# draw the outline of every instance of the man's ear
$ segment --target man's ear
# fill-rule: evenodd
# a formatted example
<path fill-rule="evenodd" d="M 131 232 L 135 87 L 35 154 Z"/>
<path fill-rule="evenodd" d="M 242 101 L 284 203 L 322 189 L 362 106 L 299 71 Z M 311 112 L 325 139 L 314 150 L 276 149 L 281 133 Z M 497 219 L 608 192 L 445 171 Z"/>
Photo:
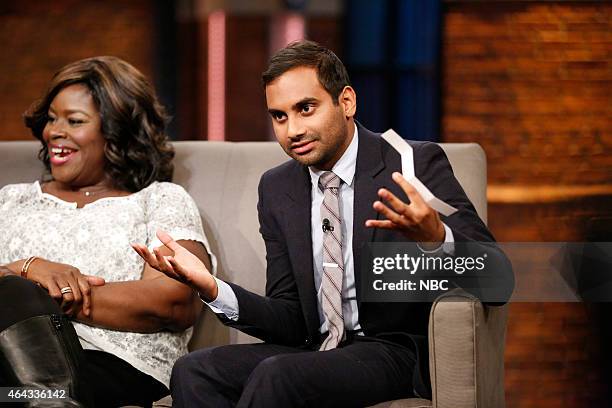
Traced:
<path fill-rule="evenodd" d="M 338 98 L 339 105 L 342 107 L 344 115 L 347 119 L 353 117 L 356 112 L 356 94 L 354 90 L 351 86 L 345 86 Z"/>

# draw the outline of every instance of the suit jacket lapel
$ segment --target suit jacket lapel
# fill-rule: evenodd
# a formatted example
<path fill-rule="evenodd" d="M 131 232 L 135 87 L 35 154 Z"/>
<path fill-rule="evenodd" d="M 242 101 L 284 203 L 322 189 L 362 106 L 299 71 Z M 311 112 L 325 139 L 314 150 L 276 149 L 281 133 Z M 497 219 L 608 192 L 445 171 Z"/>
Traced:
<path fill-rule="evenodd" d="M 311 220 L 311 180 L 307 168 L 296 163 L 294 176 L 288 179 L 295 182 L 286 190 L 289 201 L 285 213 L 285 220 L 289 233 L 287 239 L 287 245 L 294 268 L 296 282 L 306 317 L 308 329 L 311 334 L 318 332 L 319 326 L 316 292 L 314 283 Z"/>
<path fill-rule="evenodd" d="M 369 219 L 378 219 L 378 213 L 373 209 L 372 204 L 378 198 L 377 191 L 384 184 L 378 179 L 385 166 L 381 149 L 381 138 L 358 124 L 359 142 L 354 185 L 354 212 L 353 235 L 353 257 L 357 300 L 360 304 L 362 256 L 363 246 L 372 240 L 375 229 L 365 227 L 365 221 Z"/>

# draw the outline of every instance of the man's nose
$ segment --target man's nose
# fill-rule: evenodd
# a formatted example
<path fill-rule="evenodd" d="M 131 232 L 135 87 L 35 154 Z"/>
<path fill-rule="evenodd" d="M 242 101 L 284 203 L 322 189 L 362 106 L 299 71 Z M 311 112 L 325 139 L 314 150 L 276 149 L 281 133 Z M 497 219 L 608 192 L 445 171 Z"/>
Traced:
<path fill-rule="evenodd" d="M 287 135 L 290 139 L 294 140 L 298 140 L 303 137 L 305 133 L 305 129 L 302 122 L 300 120 L 296 119 L 288 119 Z"/>

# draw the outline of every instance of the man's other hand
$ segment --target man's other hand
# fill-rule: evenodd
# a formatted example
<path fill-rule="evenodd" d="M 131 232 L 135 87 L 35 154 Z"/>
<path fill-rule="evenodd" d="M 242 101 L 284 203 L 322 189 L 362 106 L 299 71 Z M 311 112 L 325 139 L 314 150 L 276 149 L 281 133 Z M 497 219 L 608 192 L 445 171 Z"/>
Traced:
<path fill-rule="evenodd" d="M 381 220 L 367 220 L 365 226 L 372 228 L 380 228 L 400 231 L 409 239 L 423 244 L 426 249 L 435 248 L 445 241 L 445 229 L 438 213 L 427 204 L 415 188 L 398 172 L 394 172 L 392 176 L 394 182 L 399 185 L 409 199 L 410 203 L 406 203 L 385 188 L 378 189 L 378 194 L 382 201 L 374 201 L 373 208 L 387 219 Z"/>

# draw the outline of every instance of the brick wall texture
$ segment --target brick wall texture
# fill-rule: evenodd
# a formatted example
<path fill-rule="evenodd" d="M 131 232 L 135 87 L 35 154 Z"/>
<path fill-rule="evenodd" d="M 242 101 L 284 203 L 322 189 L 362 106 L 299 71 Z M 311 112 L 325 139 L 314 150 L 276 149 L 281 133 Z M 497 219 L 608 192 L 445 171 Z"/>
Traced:
<path fill-rule="evenodd" d="M 442 139 L 449 142 L 479 142 L 488 155 L 489 199 L 489 224 L 497 239 L 503 241 L 557 241 L 608 240 L 612 231 L 612 54 L 612 2 L 462 2 L 445 3 L 442 57 Z M 610 407 L 609 394 L 612 382 L 609 349 L 611 312 L 609 307 L 576 303 L 515 303 L 510 305 L 506 352 L 506 391 L 508 407 Z"/>
<path fill-rule="evenodd" d="M 0 140 L 10 140 L 27 139 L 31 137 L 21 118 L 23 113 L 33 101 L 41 96 L 54 72 L 66 64 L 79 59 L 99 55 L 114 55 L 126 60 L 139 69 L 152 80 L 154 45 L 152 41 L 154 24 L 151 0 L 121 0 L 98 1 L 56 0 L 50 1 L 0 2 L 0 43 L 2 47 L 0 54 Z"/>
<path fill-rule="evenodd" d="M 534 184 L 612 183 L 612 50 L 612 2 L 458 2 L 447 4 L 443 36 L 443 109 L 442 134 L 445 141 L 478 141 L 486 150 L 489 161 L 489 178 L 492 183 Z"/>

